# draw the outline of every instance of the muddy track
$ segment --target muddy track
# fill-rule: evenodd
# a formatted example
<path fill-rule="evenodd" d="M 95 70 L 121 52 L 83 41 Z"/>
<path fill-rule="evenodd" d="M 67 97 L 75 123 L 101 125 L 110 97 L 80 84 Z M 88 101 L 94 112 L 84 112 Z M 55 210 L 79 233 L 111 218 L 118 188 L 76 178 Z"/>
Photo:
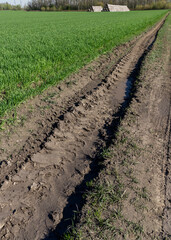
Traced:
<path fill-rule="evenodd" d="M 13 155 L 13 163 L 8 165 L 5 159 L 3 163 L 5 167 L 0 176 L 1 184 L 0 209 L 1 213 L 0 218 L 0 239 L 41 239 L 45 237 L 50 229 L 52 229 L 60 222 L 63 217 L 63 210 L 67 203 L 69 197 L 83 180 L 85 175 L 89 173 L 91 166 L 93 160 L 99 150 L 105 147 L 109 138 L 108 126 L 111 126 L 121 107 L 127 102 L 127 98 L 130 92 L 130 87 L 132 79 L 130 79 L 131 73 L 136 69 L 139 62 L 154 41 L 160 28 L 164 22 L 164 19 L 151 30 L 145 34 L 135 42 L 130 51 L 110 70 L 110 74 L 100 81 L 97 79 L 88 84 L 74 97 L 70 101 L 66 108 L 61 111 L 59 115 L 50 116 L 49 123 L 52 119 L 53 125 L 42 140 L 30 140 L 24 147 L 22 151 Z M 41 127 L 45 127 L 43 123 Z"/>

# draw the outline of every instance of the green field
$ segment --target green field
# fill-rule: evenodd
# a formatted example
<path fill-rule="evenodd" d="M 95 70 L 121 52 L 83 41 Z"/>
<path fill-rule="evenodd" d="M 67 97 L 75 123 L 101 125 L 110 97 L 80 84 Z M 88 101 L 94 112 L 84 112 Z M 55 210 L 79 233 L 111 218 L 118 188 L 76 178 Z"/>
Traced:
<path fill-rule="evenodd" d="M 154 11 L 143 11 L 120 13 L 99 13 L 77 12 L 24 12 L 0 11 L 0 116 L 3 117 L 6 112 L 25 100 L 30 97 L 40 93 L 49 86 L 53 85 L 60 81 L 96 57 L 105 52 L 110 50 L 116 46 L 127 41 L 147 28 L 151 26 L 161 18 L 167 12 L 163 10 L 158 10 Z"/>

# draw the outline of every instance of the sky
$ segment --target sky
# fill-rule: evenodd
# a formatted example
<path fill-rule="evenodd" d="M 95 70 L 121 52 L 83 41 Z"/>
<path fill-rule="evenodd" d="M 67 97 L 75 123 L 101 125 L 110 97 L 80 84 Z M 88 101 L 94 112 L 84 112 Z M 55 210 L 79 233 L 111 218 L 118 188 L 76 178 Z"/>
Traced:
<path fill-rule="evenodd" d="M 8 2 L 8 3 L 13 5 L 20 4 L 23 6 L 28 3 L 29 0 L 0 0 L 0 3 L 3 3 Z"/>

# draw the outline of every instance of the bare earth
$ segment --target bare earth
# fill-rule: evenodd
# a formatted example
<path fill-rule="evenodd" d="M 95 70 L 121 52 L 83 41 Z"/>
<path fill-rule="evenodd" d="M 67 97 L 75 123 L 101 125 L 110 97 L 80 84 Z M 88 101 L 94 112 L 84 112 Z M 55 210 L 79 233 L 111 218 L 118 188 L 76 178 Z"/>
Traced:
<path fill-rule="evenodd" d="M 58 239 L 61 230 L 54 233 L 53 237 L 48 236 L 49 231 L 55 229 L 64 219 L 64 210 L 69 202 L 70 197 L 77 187 L 81 185 L 90 172 L 96 168 L 95 158 L 102 148 L 108 147 L 111 138 L 111 127 L 115 129 L 123 110 L 127 106 L 128 96 L 132 88 L 131 82 L 137 70 L 164 22 L 163 20 L 152 29 L 128 43 L 101 57 L 62 83 L 39 96 L 20 106 L 13 126 L 6 125 L 0 136 L 1 140 L 0 153 L 0 239 Z M 171 217 L 170 210 L 169 174 L 170 168 L 170 104 L 171 98 L 169 60 L 170 49 L 167 42 L 167 57 L 164 64 L 165 74 L 157 69 L 148 70 L 148 77 L 132 101 L 130 111 L 122 125 L 139 145 L 143 146 L 137 156 L 138 164 L 132 166 L 132 171 L 136 172 L 136 178 L 138 182 L 138 190 L 145 186 L 150 192 L 150 199 L 147 212 L 141 214 L 137 213 L 130 203 L 135 201 L 135 191 L 131 192 L 123 208 L 124 216 L 131 221 L 136 220 L 143 223 L 144 231 L 143 239 L 163 239 L 171 234 L 169 223 Z M 127 168 L 125 164 L 120 171 L 120 160 L 116 160 L 116 166 L 121 174 Z M 126 145 L 121 147 L 120 154 L 124 152 Z M 113 164 L 106 164 L 106 169 L 110 168 Z M 131 123 L 130 118 L 134 118 L 135 122 Z M 92 239 L 100 239 L 95 235 Z M 136 239 L 130 235 L 128 239 Z M 76 203 L 72 202 L 70 209 Z M 117 152 L 118 159 L 122 158 Z M 85 239 L 90 238 L 88 233 Z"/>

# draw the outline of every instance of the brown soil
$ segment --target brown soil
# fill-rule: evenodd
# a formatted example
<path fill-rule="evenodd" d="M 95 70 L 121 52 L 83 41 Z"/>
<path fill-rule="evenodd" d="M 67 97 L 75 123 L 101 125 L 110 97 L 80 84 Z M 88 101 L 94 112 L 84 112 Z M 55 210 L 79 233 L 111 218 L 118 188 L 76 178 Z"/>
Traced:
<path fill-rule="evenodd" d="M 83 181 L 85 177 L 97 164 L 93 161 L 99 149 L 106 147 L 107 142 L 111 139 L 109 129 L 115 121 L 114 120 L 119 118 L 120 109 L 127 100 L 127 95 L 130 90 L 128 79 L 133 71 L 146 51 L 155 39 L 157 33 L 164 21 L 164 19 L 151 30 L 139 37 L 115 50 L 111 53 L 101 57 L 76 74 L 67 79 L 62 83 L 27 103 L 20 106 L 19 112 L 14 126 L 7 126 L 1 137 L 0 181 L 1 185 L 0 202 L 0 239 L 41 239 L 45 237 L 50 229 L 54 229 L 60 222 L 63 217 L 63 211 L 68 202 L 70 196 Z M 163 126 L 168 125 L 166 137 L 170 133 L 169 124 L 170 118 L 165 114 L 170 106 L 163 99 L 159 104 L 166 107 L 161 109 L 161 118 L 154 122 L 153 115 L 149 122 L 153 127 L 156 125 L 161 132 L 165 130 Z M 157 178 L 158 189 L 155 198 L 159 197 L 157 204 L 163 210 L 163 198 L 160 199 L 160 185 L 164 179 L 162 175 L 161 180 Z M 150 129 L 146 121 L 142 121 L 143 131 Z M 156 105 L 158 91 L 151 94 L 151 98 L 156 98 Z M 157 141 L 159 152 L 164 148 Z M 159 83 L 157 86 L 161 95 L 162 93 Z M 145 142 L 150 140 L 143 134 Z M 145 119 L 148 120 L 148 113 L 145 113 Z M 152 168 L 153 162 L 150 163 Z M 152 179 L 152 184 L 155 184 Z"/>

